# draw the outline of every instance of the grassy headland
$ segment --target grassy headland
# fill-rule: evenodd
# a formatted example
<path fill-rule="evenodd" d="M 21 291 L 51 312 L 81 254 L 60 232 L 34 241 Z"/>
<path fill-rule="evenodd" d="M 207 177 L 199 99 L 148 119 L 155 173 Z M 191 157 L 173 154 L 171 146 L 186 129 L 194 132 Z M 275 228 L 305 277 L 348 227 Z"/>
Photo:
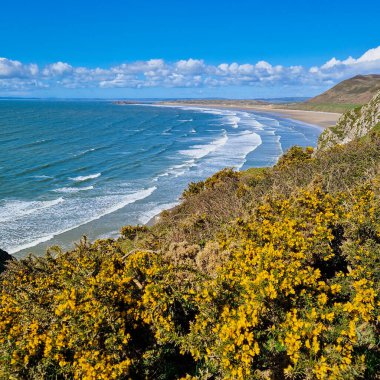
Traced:
<path fill-rule="evenodd" d="M 374 74 L 368 75 L 360 75 L 344 80 L 325 92 L 302 103 L 298 103 L 288 104 L 286 107 L 298 109 L 333 112 L 344 112 L 358 107 L 369 102 L 380 89 L 380 75 Z"/>

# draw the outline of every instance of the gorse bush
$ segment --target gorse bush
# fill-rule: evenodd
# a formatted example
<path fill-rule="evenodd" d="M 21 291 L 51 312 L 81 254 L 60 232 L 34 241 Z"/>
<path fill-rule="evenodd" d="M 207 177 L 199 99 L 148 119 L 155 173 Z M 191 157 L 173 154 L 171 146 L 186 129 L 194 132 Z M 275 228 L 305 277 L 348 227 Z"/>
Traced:
<path fill-rule="evenodd" d="M 137 252 L 125 258 L 113 240 L 100 241 L 90 245 L 84 239 L 74 251 L 54 257 L 50 251 L 45 258 L 30 258 L 11 264 L 1 280 L 2 289 L 0 334 L 1 348 L 1 361 L 0 374 L 1 378 L 22 378 L 26 379 L 61 378 L 107 379 L 128 377 L 143 378 L 145 373 L 149 373 L 149 366 L 155 365 L 151 373 L 159 371 L 161 356 L 165 356 L 165 366 L 170 367 L 170 356 L 176 349 L 170 346 L 155 349 L 156 339 L 150 325 L 146 321 L 143 298 L 145 292 L 144 288 L 151 282 L 162 279 L 164 267 L 160 265 L 159 256 L 144 252 Z"/>
<path fill-rule="evenodd" d="M 314 151 L 312 147 L 308 147 L 304 149 L 298 146 L 293 146 L 288 150 L 286 154 L 279 158 L 279 159 L 276 166 L 279 168 L 288 166 L 297 162 L 304 162 L 307 160 L 311 159 L 312 155 Z"/>
<path fill-rule="evenodd" d="M 125 226 L 118 240 L 108 239 L 90 243 L 84 240 L 73 250 L 65 253 L 54 247 L 42 258 L 31 257 L 10 263 L 0 278 L 0 379 L 355 379 L 380 379 L 380 374 L 380 280 L 380 138 L 374 134 L 367 138 L 315 155 L 311 149 L 292 148 L 274 168 L 254 169 L 239 173 L 227 168 L 203 182 L 189 186 L 180 205 L 162 214 L 159 223 L 151 228 Z"/>
<path fill-rule="evenodd" d="M 191 182 L 186 190 L 183 192 L 182 197 L 184 199 L 191 197 L 192 195 L 196 195 L 207 189 L 212 189 L 216 187 L 219 187 L 228 183 L 237 183 L 239 178 L 240 173 L 235 171 L 230 168 L 226 168 L 214 174 L 214 175 L 203 181 L 195 182 Z"/>
<path fill-rule="evenodd" d="M 217 278 L 204 282 L 201 291 L 196 291 L 195 302 L 199 311 L 184 345 L 198 360 L 203 360 L 210 373 L 217 373 L 223 378 L 280 378 L 286 375 L 291 378 L 353 378 L 357 375 L 366 373 L 366 355 L 371 357 L 377 355 L 378 333 L 378 288 L 379 278 L 376 267 L 378 260 L 373 238 L 362 235 L 363 228 L 379 231 L 376 219 L 379 215 L 378 201 L 369 187 L 364 187 L 356 192 L 354 203 L 343 194 L 333 197 L 318 188 L 301 192 L 293 197 L 272 199 L 261 205 L 253 219 L 240 223 L 232 243 L 230 260 L 220 268 Z M 231 244 L 227 238 L 226 244 Z"/>

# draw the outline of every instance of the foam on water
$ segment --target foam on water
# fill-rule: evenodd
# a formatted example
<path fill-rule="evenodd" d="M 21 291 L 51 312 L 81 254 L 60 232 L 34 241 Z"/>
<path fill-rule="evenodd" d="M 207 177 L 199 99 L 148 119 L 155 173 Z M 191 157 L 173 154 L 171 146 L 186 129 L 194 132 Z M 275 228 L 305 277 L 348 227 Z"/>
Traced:
<path fill-rule="evenodd" d="M 101 149 L 100 146 L 99 148 L 95 148 L 87 149 L 76 154 L 74 154 L 75 157 L 79 157 L 91 152 L 93 152 L 99 149 Z"/>
<path fill-rule="evenodd" d="M 213 165 L 221 163 L 225 166 L 230 167 L 235 167 L 235 169 L 241 169 L 246 161 L 246 157 L 258 147 L 262 142 L 260 135 L 253 131 L 249 130 L 243 130 L 242 132 L 229 135 L 229 139 L 227 144 L 220 150 L 216 151 L 209 157 L 210 161 L 209 165 L 214 164 Z"/>
<path fill-rule="evenodd" d="M 53 200 L 43 201 L 30 201 L 14 200 L 6 201 L 0 208 L 0 225 L 1 225 L 8 221 L 13 221 L 18 219 L 29 215 L 49 208 L 57 205 L 63 202 L 65 200 L 61 197 Z"/>
<path fill-rule="evenodd" d="M 239 127 L 239 123 L 241 119 L 240 117 L 233 115 L 235 116 L 231 116 L 227 117 L 228 122 L 230 123 L 233 128 L 237 128 Z"/>
<path fill-rule="evenodd" d="M 206 156 L 212 152 L 218 149 L 227 143 L 228 139 L 227 131 L 223 129 L 222 132 L 222 137 L 219 138 L 206 145 L 195 145 L 190 147 L 190 149 L 184 150 L 180 150 L 179 153 L 183 155 L 192 157 L 196 159 L 199 159 Z"/>
<path fill-rule="evenodd" d="M 161 177 L 166 177 L 172 175 L 174 175 L 174 177 L 178 177 L 183 174 L 189 169 L 192 167 L 196 166 L 196 159 L 192 159 L 186 161 L 181 164 L 175 165 L 171 167 L 168 168 L 168 170 L 160 174 L 153 178 L 152 182 L 157 182 L 160 178 Z"/>
<path fill-rule="evenodd" d="M 0 223 L 0 236 L 4 236 L 4 232 L 10 229 L 22 228 L 23 232 L 22 236 L 18 236 L 17 241 L 4 241 L 0 240 L 3 247 L 11 254 L 21 250 L 29 248 L 46 241 L 50 240 L 55 236 L 69 231 L 91 222 L 97 220 L 106 215 L 112 213 L 125 207 L 130 204 L 148 197 L 158 188 L 156 187 L 150 187 L 150 188 L 137 191 L 133 193 L 125 195 L 111 195 L 98 197 L 91 199 L 86 202 L 81 199 L 68 199 L 63 203 L 64 207 L 60 207 L 58 202 L 41 212 L 35 213 L 32 218 L 24 218 L 26 214 L 4 227 Z M 42 211 L 41 207 L 40 209 L 34 211 Z"/>
<path fill-rule="evenodd" d="M 81 191 L 86 191 L 94 189 L 94 186 L 88 186 L 86 187 L 65 187 L 52 190 L 55 192 L 66 193 L 75 193 Z"/>
<path fill-rule="evenodd" d="M 69 178 L 72 180 L 77 182 L 81 182 L 86 181 L 88 180 L 97 178 L 101 176 L 101 173 L 95 173 L 97 174 L 93 174 L 85 176 L 80 176 L 72 178 Z"/>

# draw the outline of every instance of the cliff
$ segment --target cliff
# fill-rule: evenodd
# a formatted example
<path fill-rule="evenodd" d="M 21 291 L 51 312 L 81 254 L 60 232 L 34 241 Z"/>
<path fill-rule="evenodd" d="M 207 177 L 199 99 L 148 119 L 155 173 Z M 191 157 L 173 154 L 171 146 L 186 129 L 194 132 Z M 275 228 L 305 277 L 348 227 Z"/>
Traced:
<path fill-rule="evenodd" d="M 336 145 L 346 144 L 351 141 L 357 138 L 360 138 L 368 134 L 373 128 L 378 128 L 380 120 L 380 90 L 368 103 L 360 107 L 348 111 L 342 115 L 335 126 L 326 129 L 321 135 L 318 142 L 318 150 L 323 150 L 328 149 Z"/>

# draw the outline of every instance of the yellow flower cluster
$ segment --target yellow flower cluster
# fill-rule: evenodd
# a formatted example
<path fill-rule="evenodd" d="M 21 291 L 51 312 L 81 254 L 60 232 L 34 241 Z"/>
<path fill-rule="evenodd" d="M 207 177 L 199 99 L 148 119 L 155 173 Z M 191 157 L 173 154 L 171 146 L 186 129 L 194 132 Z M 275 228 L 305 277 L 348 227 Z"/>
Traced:
<path fill-rule="evenodd" d="M 177 341 L 199 361 L 220 374 L 226 379 L 248 379 L 263 376 L 273 371 L 268 364 L 277 361 L 288 364 L 283 368 L 283 374 L 289 377 L 312 376 L 318 379 L 351 379 L 364 371 L 364 356 L 355 354 L 356 347 L 361 344 L 359 336 L 365 333 L 372 344 L 376 342 L 376 322 L 378 295 L 373 278 L 376 273 L 368 267 L 363 272 L 361 264 L 356 268 L 351 267 L 347 257 L 343 257 L 338 240 L 341 223 L 354 227 L 357 234 L 360 223 L 375 222 L 373 215 L 379 206 L 372 191 L 361 189 L 354 196 L 354 203 L 344 193 L 333 197 L 320 188 L 308 191 L 301 191 L 298 196 L 287 199 L 270 199 L 258 208 L 253 218 L 244 225 L 239 222 L 239 236 L 231 246 L 232 258 L 220 269 L 216 278 L 195 285 L 191 298 L 199 311 L 191 325 L 186 337 L 177 334 Z M 350 230 L 344 245 L 353 244 L 358 248 L 364 242 L 354 241 Z M 175 324 L 167 335 L 171 340 L 175 340 Z M 369 211 L 366 216 L 360 207 L 367 207 Z M 163 300 L 163 293 L 154 296 Z M 228 239 L 220 245 L 228 246 Z M 355 257 L 359 264 L 362 257 Z"/>
<path fill-rule="evenodd" d="M 138 352 L 133 352 L 130 341 L 142 332 L 142 325 L 137 323 L 138 316 L 137 309 L 138 301 L 141 290 L 137 284 L 143 280 L 138 276 L 145 276 L 139 267 L 149 270 L 146 253 L 136 253 L 131 260 L 123 260 L 122 256 L 114 253 L 115 247 L 106 243 L 95 243 L 92 247 L 84 243 L 73 252 L 53 258 L 41 259 L 29 259 L 22 263 L 14 263 L 14 271 L 10 268 L 6 278 L 2 283 L 0 334 L 2 344 L 0 348 L 0 379 L 7 378 L 9 373 L 25 373 L 27 378 L 40 378 L 39 370 L 36 366 L 36 362 L 52 371 L 55 375 L 79 379 L 116 379 L 129 373 Z M 8 280 L 10 274 L 13 281 Z"/>

